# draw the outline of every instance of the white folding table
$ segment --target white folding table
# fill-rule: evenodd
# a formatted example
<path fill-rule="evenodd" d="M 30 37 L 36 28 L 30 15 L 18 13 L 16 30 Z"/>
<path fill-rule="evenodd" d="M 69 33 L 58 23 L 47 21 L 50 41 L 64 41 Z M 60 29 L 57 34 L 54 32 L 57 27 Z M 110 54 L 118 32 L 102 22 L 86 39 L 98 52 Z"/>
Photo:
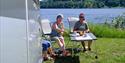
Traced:
<path fill-rule="evenodd" d="M 71 35 L 70 33 L 70 37 L 71 41 L 76 42 L 86 41 L 93 40 L 97 40 L 96 36 L 92 33 L 86 33 L 85 35 L 81 36 L 77 33 L 76 35 L 76 33 L 72 33 Z M 73 47 L 77 45 L 75 44 L 71 45 L 73 46 L 72 49 L 72 56 L 73 54 L 74 56 Z M 97 58 L 97 55 L 96 56 Z"/>
<path fill-rule="evenodd" d="M 70 37 L 72 41 L 84 41 L 95 40 L 98 38 L 94 37 L 96 36 L 91 33 L 86 33 L 86 34 L 82 36 L 79 36 L 79 34 L 74 33 L 76 34 L 73 33 L 69 35 L 71 36 Z"/>

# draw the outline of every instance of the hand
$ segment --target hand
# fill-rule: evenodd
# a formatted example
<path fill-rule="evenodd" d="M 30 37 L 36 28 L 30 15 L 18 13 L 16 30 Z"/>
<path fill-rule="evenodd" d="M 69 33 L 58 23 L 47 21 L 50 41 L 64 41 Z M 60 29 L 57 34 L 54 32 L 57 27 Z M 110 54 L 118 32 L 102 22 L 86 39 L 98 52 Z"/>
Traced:
<path fill-rule="evenodd" d="M 77 33 L 77 31 L 73 31 L 73 33 Z"/>
<path fill-rule="evenodd" d="M 84 32 L 89 33 L 91 31 L 88 29 Z"/>
<path fill-rule="evenodd" d="M 75 32 L 79 33 L 80 36 L 84 35 L 84 31 L 77 31 Z"/>
<path fill-rule="evenodd" d="M 64 33 L 63 32 L 59 33 L 63 36 Z"/>
<path fill-rule="evenodd" d="M 83 36 L 85 34 L 83 33 L 85 32 L 81 31 L 79 32 L 80 36 Z"/>

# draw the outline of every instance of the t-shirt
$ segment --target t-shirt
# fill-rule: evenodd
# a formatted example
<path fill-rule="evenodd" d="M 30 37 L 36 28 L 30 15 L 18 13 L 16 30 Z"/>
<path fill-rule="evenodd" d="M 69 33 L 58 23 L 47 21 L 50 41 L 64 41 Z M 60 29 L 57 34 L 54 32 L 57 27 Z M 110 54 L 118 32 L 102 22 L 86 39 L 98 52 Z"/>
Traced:
<path fill-rule="evenodd" d="M 80 21 L 78 21 L 75 23 L 74 30 L 84 31 L 88 29 L 88 26 L 86 22 L 84 23 L 80 23 Z"/>

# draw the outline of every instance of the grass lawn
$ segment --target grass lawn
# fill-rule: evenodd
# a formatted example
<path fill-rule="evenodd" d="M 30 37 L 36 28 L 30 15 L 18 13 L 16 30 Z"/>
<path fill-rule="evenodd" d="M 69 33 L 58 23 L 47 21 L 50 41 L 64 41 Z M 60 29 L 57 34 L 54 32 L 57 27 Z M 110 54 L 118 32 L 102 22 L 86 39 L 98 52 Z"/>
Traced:
<path fill-rule="evenodd" d="M 95 54 L 94 53 L 86 52 L 85 53 L 81 52 L 76 54 L 79 55 L 80 59 L 80 63 L 125 63 L 125 38 L 97 38 L 99 39 L 95 41 L 92 45 L 92 51 L 97 51 L 97 53 L 98 59 L 95 59 Z M 71 48 L 72 42 L 70 42 L 68 37 L 65 37 L 65 41 L 68 49 L 70 46 Z M 47 61 L 44 63 L 54 63 L 51 61 Z M 68 46 L 67 44 L 68 42 Z"/>

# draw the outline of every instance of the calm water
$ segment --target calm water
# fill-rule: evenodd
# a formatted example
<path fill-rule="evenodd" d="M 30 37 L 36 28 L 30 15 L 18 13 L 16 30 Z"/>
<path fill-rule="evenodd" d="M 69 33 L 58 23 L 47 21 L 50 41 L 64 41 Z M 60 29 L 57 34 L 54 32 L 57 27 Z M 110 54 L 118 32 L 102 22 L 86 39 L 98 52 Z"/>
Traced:
<path fill-rule="evenodd" d="M 64 20 L 63 20 L 66 27 L 68 25 L 67 18 L 73 16 L 74 17 L 78 17 L 78 16 L 82 11 L 84 13 L 87 21 L 95 23 L 102 23 L 106 21 L 107 20 L 110 22 L 112 19 L 124 13 L 125 13 L 125 8 L 121 9 L 41 9 L 41 12 L 40 10 L 42 18 L 46 18 L 50 20 L 52 22 L 54 22 L 56 18 L 57 14 L 62 13 L 64 16 Z"/>

